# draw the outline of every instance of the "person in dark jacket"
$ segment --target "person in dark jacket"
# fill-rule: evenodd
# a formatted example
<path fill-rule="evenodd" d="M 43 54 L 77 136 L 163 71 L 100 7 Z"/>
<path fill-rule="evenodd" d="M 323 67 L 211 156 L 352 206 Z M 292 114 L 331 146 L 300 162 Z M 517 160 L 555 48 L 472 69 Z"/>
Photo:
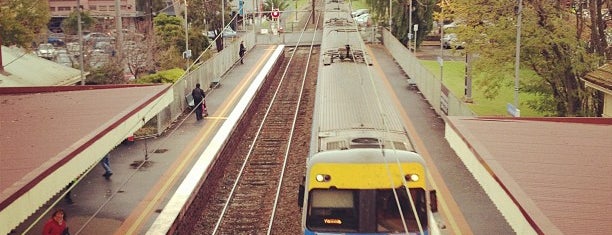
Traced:
<path fill-rule="evenodd" d="M 241 64 L 243 64 L 243 57 L 246 51 L 246 49 L 244 45 L 244 43 L 245 42 L 241 41 L 239 52 L 240 60 Z"/>
<path fill-rule="evenodd" d="M 200 84 L 198 83 L 197 82 L 196 86 L 197 87 L 192 90 L 192 96 L 194 100 L 194 107 L 197 121 L 203 119 L 203 116 L 207 116 L 208 115 L 206 109 L 204 98 L 205 98 L 205 92 L 200 88 Z"/>

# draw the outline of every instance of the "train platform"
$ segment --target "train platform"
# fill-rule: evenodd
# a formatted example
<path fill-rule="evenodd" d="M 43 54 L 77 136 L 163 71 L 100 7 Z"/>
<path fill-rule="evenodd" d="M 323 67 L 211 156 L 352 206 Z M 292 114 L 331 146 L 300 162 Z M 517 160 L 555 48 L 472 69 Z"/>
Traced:
<path fill-rule="evenodd" d="M 45 207 L 62 208 L 66 211 L 68 224 L 72 234 L 144 234 L 162 208 L 189 170 L 199 154 L 205 148 L 252 81 L 262 68 L 277 46 L 273 45 L 257 45 L 245 55 L 244 64 L 236 63 L 233 68 L 222 77 L 219 87 L 207 91 L 206 102 L 209 114 L 204 120 L 196 121 L 195 114 L 187 114 L 179 118 L 173 127 L 157 138 L 140 139 L 128 144 L 121 144 L 110 152 L 110 161 L 113 174 L 109 179 L 103 178 L 104 170 L 101 165 L 97 165 L 79 181 L 70 193 L 72 204 L 58 196 Z M 14 230 L 12 234 L 41 234 L 43 225 L 51 217 L 42 210 Z"/>

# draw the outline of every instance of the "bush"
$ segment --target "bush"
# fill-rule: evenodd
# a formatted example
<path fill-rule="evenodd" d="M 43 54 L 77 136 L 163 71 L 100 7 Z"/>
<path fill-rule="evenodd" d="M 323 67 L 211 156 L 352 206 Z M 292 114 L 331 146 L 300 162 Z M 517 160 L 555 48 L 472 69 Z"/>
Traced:
<path fill-rule="evenodd" d="M 137 79 L 136 83 L 140 84 L 161 83 L 173 83 L 177 81 L 185 72 L 183 69 L 177 68 L 163 71 L 156 72 L 158 73 L 143 76 Z"/>

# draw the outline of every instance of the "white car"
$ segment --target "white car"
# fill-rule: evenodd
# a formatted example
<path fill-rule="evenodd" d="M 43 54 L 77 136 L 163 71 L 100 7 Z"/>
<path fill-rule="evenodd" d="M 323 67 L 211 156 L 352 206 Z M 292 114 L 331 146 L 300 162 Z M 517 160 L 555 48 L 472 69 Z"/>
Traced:
<path fill-rule="evenodd" d="M 444 35 L 443 40 L 443 48 L 448 49 L 452 48 L 457 49 L 461 49 L 465 48 L 465 42 L 463 42 L 459 41 L 456 34 L 455 33 L 452 33 Z"/>
<path fill-rule="evenodd" d="M 59 53 L 56 58 L 55 61 L 60 64 L 64 65 L 68 67 L 74 67 L 73 60 L 71 56 L 67 53 Z"/>
<path fill-rule="evenodd" d="M 223 37 L 226 38 L 236 37 L 237 36 L 237 32 L 230 28 L 225 28 L 223 31 Z M 208 31 L 207 33 L 207 37 L 211 39 L 213 39 L 218 35 L 218 31 L 216 30 L 212 31 Z"/>
<path fill-rule="evenodd" d="M 367 25 L 370 18 L 370 14 L 366 13 L 364 13 L 354 18 L 355 23 L 358 25 L 362 26 Z"/>
<path fill-rule="evenodd" d="M 365 14 L 369 13 L 369 9 L 358 9 L 354 11 L 351 14 L 352 17 L 354 18 L 362 15 Z"/>
<path fill-rule="evenodd" d="M 56 57 L 57 53 L 53 45 L 49 43 L 42 43 L 44 44 L 40 44 L 36 52 L 36 54 L 40 57 L 52 60 L 53 59 Z"/>

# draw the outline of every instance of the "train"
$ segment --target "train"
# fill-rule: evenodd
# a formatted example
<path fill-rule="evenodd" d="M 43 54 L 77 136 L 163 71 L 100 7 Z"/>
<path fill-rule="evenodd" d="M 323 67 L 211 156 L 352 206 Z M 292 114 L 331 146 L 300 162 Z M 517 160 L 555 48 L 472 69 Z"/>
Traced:
<path fill-rule="evenodd" d="M 434 215 L 437 211 L 436 191 L 429 188 L 426 165 L 421 155 L 416 151 L 396 105 L 384 87 L 384 82 L 374 69 L 357 26 L 351 17 L 348 2 L 332 0 L 325 3 L 324 22 L 315 100 L 310 148 L 306 162 L 306 172 L 298 190 L 298 204 L 302 209 L 301 223 L 303 234 L 436 234 Z"/>

